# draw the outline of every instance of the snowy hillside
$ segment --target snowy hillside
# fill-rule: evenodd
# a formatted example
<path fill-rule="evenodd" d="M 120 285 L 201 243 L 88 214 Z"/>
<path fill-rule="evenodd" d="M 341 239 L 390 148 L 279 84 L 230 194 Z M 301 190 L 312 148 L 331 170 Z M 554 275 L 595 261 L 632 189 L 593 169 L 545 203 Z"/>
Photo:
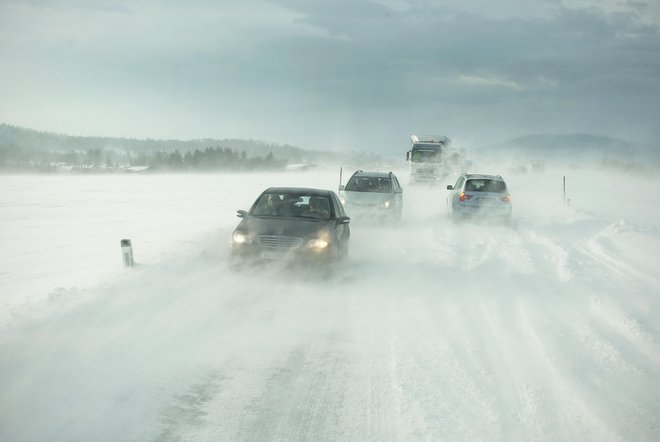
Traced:
<path fill-rule="evenodd" d="M 353 223 L 349 260 L 326 274 L 274 267 L 233 272 L 226 265 L 230 234 L 237 222 L 236 209 L 248 209 L 257 194 L 270 185 L 294 185 L 336 189 L 339 175 L 335 169 L 275 174 L 229 175 L 0 176 L 0 331 L 0 441 L 350 440 L 637 441 L 660 439 L 660 205 L 650 189 L 657 188 L 658 179 L 600 172 L 548 169 L 542 174 L 505 175 L 513 198 L 515 227 L 453 223 L 445 217 L 445 187 L 404 187 L 404 222 L 394 228 Z M 134 269 L 122 268 L 119 240 L 131 238 L 138 264 Z M 563 205 L 562 176 L 567 175 L 568 206 Z M 397 171 L 402 183 L 407 183 L 406 171 Z"/>
<path fill-rule="evenodd" d="M 551 167 L 561 167 L 575 169 L 581 169 L 588 165 L 595 165 L 612 169 L 652 173 L 656 173 L 660 165 L 660 146 L 654 144 L 642 143 L 603 136 L 588 134 L 536 134 L 516 138 L 506 142 L 480 148 L 473 152 L 476 161 L 481 160 L 487 162 L 499 159 L 506 155 L 510 158 L 511 165 L 520 166 L 535 161 L 540 161 Z"/>

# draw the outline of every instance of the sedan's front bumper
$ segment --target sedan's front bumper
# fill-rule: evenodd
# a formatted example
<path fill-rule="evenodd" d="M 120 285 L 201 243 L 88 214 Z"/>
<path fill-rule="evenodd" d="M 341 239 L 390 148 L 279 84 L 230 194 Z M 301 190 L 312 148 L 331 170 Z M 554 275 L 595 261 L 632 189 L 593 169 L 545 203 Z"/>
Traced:
<path fill-rule="evenodd" d="M 337 259 L 337 252 L 336 248 L 332 243 L 323 248 L 307 247 L 305 243 L 296 248 L 282 248 L 264 247 L 257 244 L 232 244 L 230 255 L 232 260 L 235 262 L 239 261 L 255 263 L 264 263 L 275 262 L 297 264 L 313 264 L 326 263 Z"/>

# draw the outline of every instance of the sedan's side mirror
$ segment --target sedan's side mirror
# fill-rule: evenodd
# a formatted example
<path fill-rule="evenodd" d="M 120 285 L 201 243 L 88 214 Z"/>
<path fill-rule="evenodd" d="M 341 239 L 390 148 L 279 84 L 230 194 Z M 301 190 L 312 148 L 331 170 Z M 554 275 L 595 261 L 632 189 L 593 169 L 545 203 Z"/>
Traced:
<path fill-rule="evenodd" d="M 248 213 L 244 210 L 238 210 L 237 213 L 237 217 L 241 218 L 245 218 L 246 217 Z"/>
<path fill-rule="evenodd" d="M 343 185 L 339 185 L 338 189 L 339 191 L 343 191 L 345 188 L 345 186 Z"/>
<path fill-rule="evenodd" d="M 350 218 L 347 216 L 341 216 L 336 219 L 337 224 L 347 224 L 350 222 Z"/>
<path fill-rule="evenodd" d="M 454 190 L 454 187 L 451 185 L 447 185 L 447 190 Z"/>

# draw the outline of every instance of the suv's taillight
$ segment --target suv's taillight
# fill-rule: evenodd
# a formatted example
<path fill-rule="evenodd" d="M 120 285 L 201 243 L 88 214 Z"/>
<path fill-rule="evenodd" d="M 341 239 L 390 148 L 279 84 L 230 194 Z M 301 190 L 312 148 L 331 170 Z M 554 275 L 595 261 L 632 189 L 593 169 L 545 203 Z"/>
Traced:
<path fill-rule="evenodd" d="M 511 196 L 509 195 L 505 195 L 507 196 L 501 197 L 501 200 L 504 202 L 508 202 L 509 204 L 512 200 Z"/>
<path fill-rule="evenodd" d="M 466 201 L 472 198 L 472 195 L 467 195 L 463 192 L 461 192 L 459 196 L 459 201 Z"/>

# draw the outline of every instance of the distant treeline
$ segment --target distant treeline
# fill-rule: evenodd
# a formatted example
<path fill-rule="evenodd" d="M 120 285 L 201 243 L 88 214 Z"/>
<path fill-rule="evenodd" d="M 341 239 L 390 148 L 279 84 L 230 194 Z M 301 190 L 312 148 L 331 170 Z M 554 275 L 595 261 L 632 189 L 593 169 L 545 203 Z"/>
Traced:
<path fill-rule="evenodd" d="M 244 150 L 240 151 L 225 147 L 210 147 L 203 150 L 198 149 L 181 154 L 177 149 L 172 152 L 160 151 L 139 153 L 97 149 L 89 149 L 83 152 L 73 151 L 64 152 L 58 151 L 27 151 L 19 149 L 0 149 L 0 171 L 50 172 L 67 171 L 104 172 L 118 171 L 131 167 L 141 167 L 153 171 L 216 171 L 239 170 L 246 171 L 283 169 L 287 160 L 278 159 L 270 152 L 263 156 L 248 156 Z"/>
<path fill-rule="evenodd" d="M 275 158 L 271 151 L 264 156 L 248 157 L 245 151 L 239 151 L 228 148 L 212 147 L 204 150 L 197 150 L 183 154 L 176 150 L 172 152 L 139 153 L 132 161 L 132 165 L 136 166 L 145 165 L 154 170 L 193 171 L 236 170 L 275 170 L 284 168 L 286 161 Z"/>
<path fill-rule="evenodd" d="M 206 138 L 186 141 L 170 140 L 74 136 L 38 131 L 0 123 L 0 172 L 57 172 L 61 171 L 104 172 L 122 171 L 129 167 L 158 171 L 193 171 L 272 170 L 283 169 L 286 164 L 381 164 L 381 156 L 369 151 L 343 151 L 309 150 L 286 144 L 279 144 L 249 139 L 236 139 L 228 138 L 218 139 Z"/>

